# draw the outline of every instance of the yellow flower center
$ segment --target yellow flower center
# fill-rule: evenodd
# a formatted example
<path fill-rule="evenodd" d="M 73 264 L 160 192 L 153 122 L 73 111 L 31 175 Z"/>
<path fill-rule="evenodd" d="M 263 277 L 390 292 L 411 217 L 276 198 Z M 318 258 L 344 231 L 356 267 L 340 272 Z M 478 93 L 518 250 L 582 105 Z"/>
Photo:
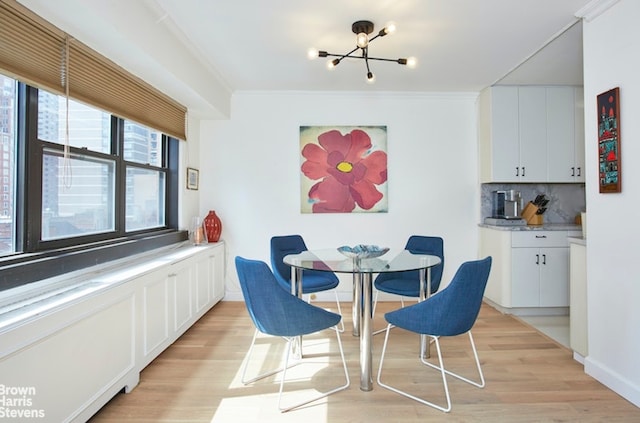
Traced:
<path fill-rule="evenodd" d="M 352 172 L 353 166 L 351 163 L 342 161 L 344 162 L 341 162 L 336 166 L 338 170 L 344 173 Z"/>

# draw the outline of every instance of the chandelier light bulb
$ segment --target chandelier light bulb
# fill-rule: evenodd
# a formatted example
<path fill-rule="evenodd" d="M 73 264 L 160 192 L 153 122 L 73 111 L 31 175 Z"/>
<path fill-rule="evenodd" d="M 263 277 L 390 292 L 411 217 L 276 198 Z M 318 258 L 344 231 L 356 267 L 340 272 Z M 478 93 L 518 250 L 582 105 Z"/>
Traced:
<path fill-rule="evenodd" d="M 356 43 L 358 47 L 363 48 L 367 47 L 369 41 L 368 36 L 366 33 L 362 32 L 358 33 L 356 39 Z"/>
<path fill-rule="evenodd" d="M 315 48 L 310 48 L 307 54 L 309 59 L 311 60 L 315 59 L 319 57 L 319 51 Z"/>
<path fill-rule="evenodd" d="M 417 59 L 414 57 L 410 57 L 408 58 L 407 59 L 407 64 L 406 62 L 407 67 L 411 68 L 412 69 L 416 68 L 417 64 Z"/>
<path fill-rule="evenodd" d="M 340 59 L 335 59 L 327 61 L 327 68 L 330 70 L 334 69 L 340 62 Z"/>
<path fill-rule="evenodd" d="M 375 83 L 375 75 L 373 73 L 369 72 L 367 74 L 367 83 L 371 84 Z"/>
<path fill-rule="evenodd" d="M 385 27 L 384 29 L 385 35 L 391 35 L 395 33 L 397 28 L 395 23 L 393 22 L 389 22 Z"/>

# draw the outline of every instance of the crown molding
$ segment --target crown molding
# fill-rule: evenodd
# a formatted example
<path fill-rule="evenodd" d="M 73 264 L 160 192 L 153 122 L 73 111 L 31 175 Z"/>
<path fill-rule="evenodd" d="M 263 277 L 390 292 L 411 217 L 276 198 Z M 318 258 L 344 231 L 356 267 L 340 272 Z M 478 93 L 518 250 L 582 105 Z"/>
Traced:
<path fill-rule="evenodd" d="M 595 19 L 610 8 L 620 0 L 593 0 L 586 5 L 575 13 L 576 17 L 583 19 L 588 22 L 590 22 Z"/>

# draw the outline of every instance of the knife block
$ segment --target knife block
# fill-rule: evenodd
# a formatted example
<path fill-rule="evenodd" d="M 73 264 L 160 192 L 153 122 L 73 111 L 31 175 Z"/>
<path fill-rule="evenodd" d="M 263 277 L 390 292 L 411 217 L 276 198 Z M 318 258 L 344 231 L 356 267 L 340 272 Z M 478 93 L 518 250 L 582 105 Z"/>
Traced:
<path fill-rule="evenodd" d="M 525 220 L 526 220 L 528 225 L 543 225 L 543 214 L 537 214 L 538 207 L 531 202 L 529 202 L 522 211 L 521 216 Z"/>

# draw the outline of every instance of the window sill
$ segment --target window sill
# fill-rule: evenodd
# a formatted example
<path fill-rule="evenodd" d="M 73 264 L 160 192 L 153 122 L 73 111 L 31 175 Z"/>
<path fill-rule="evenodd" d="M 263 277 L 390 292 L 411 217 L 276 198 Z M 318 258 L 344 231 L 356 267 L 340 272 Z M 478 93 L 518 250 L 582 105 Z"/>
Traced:
<path fill-rule="evenodd" d="M 25 254 L 4 259 L 0 263 L 0 308 L 7 303 L 2 301 L 1 295 L 5 290 L 32 292 L 32 296 L 41 294 L 46 291 L 59 289 L 58 285 L 51 286 L 51 283 L 45 280 L 93 266 L 103 264 L 159 248 L 183 242 L 188 239 L 188 233 L 184 231 L 176 231 L 172 230 L 137 238 L 127 239 L 121 239 L 109 242 L 50 251 L 36 254 Z"/>

